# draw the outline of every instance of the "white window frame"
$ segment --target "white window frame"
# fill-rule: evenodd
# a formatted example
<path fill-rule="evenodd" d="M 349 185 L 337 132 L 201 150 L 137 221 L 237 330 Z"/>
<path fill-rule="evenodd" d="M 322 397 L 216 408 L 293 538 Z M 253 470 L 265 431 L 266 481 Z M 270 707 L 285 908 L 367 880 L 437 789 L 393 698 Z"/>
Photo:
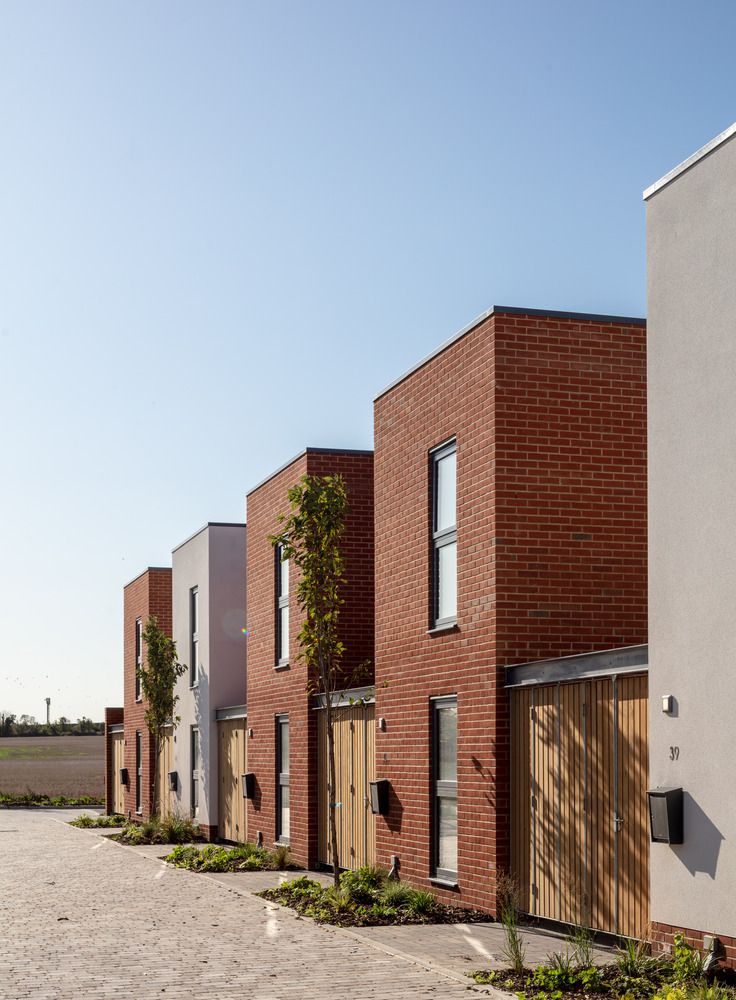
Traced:
<path fill-rule="evenodd" d="M 196 687 L 199 682 L 199 619 L 200 615 L 198 586 L 190 588 L 189 605 L 190 627 L 190 665 L 189 678 L 190 688 Z"/>
<path fill-rule="evenodd" d="M 456 729 L 455 755 L 456 763 L 456 780 L 439 780 L 440 731 L 440 710 L 452 707 L 458 710 L 458 700 L 456 695 L 448 695 L 431 699 L 432 725 L 432 876 L 437 881 L 457 885 L 458 871 L 439 867 L 440 829 L 440 800 L 445 799 L 457 800 L 458 795 L 457 768 L 457 744 L 458 730 Z M 459 824 L 456 828 L 456 840 L 459 840 Z"/>
<path fill-rule="evenodd" d="M 456 614 L 448 616 L 439 617 L 440 581 L 440 551 L 448 545 L 455 544 L 455 571 L 457 580 L 457 471 L 456 481 L 455 522 L 451 525 L 441 529 L 437 528 L 439 491 L 438 487 L 439 463 L 452 454 L 457 454 L 457 439 L 452 439 L 430 451 L 431 471 L 431 540 L 432 544 L 431 559 L 431 597 L 432 601 L 431 614 L 431 627 L 436 629 L 451 628 L 457 624 L 457 593 L 456 597 Z"/>
<path fill-rule="evenodd" d="M 282 793 L 282 788 L 290 788 L 289 771 L 289 762 L 291 743 L 289 724 L 289 716 L 285 714 L 276 716 L 276 830 L 276 843 L 289 845 L 290 841 L 290 825 L 291 803 L 289 794 L 289 828 L 284 832 Z M 284 763 L 282 752 L 282 737 L 283 727 L 285 727 L 289 737 L 289 747 L 287 759 Z"/>
<path fill-rule="evenodd" d="M 289 665 L 289 624 L 290 620 L 289 603 L 290 579 L 289 581 L 290 561 L 283 558 L 283 545 L 279 544 L 276 548 L 275 576 L 276 580 L 276 667 L 283 667 Z M 282 611 L 286 610 L 287 627 L 283 630 L 282 623 Z"/>
<path fill-rule="evenodd" d="M 198 726 L 190 726 L 190 811 L 192 818 L 198 818 L 199 814 L 199 794 L 201 790 L 201 757 L 202 753 L 201 742 L 201 734 Z"/>
<path fill-rule="evenodd" d="M 135 620 L 135 702 L 142 702 L 142 686 L 139 671 L 142 667 L 143 663 L 143 629 L 142 618 L 140 617 Z"/>

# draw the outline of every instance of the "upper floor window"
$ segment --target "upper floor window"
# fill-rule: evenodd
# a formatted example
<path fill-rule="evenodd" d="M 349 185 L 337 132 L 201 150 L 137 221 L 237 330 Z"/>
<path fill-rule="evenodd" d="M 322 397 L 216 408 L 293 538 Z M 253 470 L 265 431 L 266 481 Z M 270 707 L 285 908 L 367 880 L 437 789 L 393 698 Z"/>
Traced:
<path fill-rule="evenodd" d="M 198 587 L 193 587 L 190 592 L 190 686 L 194 686 L 198 683 L 199 675 L 199 664 L 198 647 L 199 637 L 198 633 L 199 619 L 199 610 Z"/>
<path fill-rule="evenodd" d="M 142 637 L 143 631 L 142 619 L 138 618 L 135 623 L 135 701 L 142 701 L 142 692 L 140 672 L 143 665 L 143 641 Z"/>
<path fill-rule="evenodd" d="M 455 624 L 457 614 L 457 538 L 456 515 L 456 443 L 454 440 L 435 449 L 431 454 L 432 496 L 432 622 L 434 626 Z"/>
<path fill-rule="evenodd" d="M 276 613 L 277 617 L 276 630 L 276 657 L 277 665 L 282 665 L 288 663 L 289 657 L 289 560 L 283 558 L 283 545 L 278 545 L 276 549 L 276 598 L 277 604 Z"/>

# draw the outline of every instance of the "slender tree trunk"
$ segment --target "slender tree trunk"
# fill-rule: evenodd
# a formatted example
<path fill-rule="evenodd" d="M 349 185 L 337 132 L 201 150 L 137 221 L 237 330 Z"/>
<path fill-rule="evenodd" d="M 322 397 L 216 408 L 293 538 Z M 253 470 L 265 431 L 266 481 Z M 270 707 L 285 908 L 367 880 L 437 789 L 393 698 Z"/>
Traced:
<path fill-rule="evenodd" d="M 329 688 L 326 692 L 326 719 L 329 771 L 330 800 L 329 807 L 331 852 L 333 867 L 333 880 L 336 887 L 339 883 L 340 871 L 337 836 L 336 805 L 336 770 L 334 746 L 332 692 Z"/>
<path fill-rule="evenodd" d="M 157 735 L 154 741 L 154 762 L 152 783 L 151 816 L 159 816 L 159 807 L 158 800 L 160 792 L 159 785 L 159 762 L 162 748 L 160 739 Z"/>

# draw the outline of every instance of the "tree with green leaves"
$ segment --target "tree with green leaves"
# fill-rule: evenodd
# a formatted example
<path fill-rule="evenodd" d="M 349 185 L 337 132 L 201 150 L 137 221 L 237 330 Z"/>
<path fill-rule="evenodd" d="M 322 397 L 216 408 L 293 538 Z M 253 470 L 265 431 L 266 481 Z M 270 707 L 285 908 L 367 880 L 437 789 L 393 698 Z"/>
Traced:
<path fill-rule="evenodd" d="M 154 762 L 151 794 L 152 812 L 158 813 L 160 791 L 158 774 L 160 757 L 163 749 L 166 727 L 171 725 L 175 728 L 180 720 L 174 713 L 178 698 L 175 692 L 176 680 L 187 670 L 186 666 L 178 661 L 176 642 L 161 629 L 155 616 L 149 616 L 143 632 L 145 654 L 137 671 L 145 704 L 145 721 L 154 743 Z"/>
<path fill-rule="evenodd" d="M 341 664 L 344 650 L 338 629 L 344 568 L 340 544 L 344 529 L 348 505 L 346 485 L 340 474 L 322 477 L 305 475 L 288 492 L 290 513 L 279 518 L 283 530 L 270 538 L 271 543 L 281 552 L 282 561 L 287 559 L 301 571 L 295 594 L 304 617 L 299 636 L 299 658 L 307 664 L 308 693 L 321 692 L 325 700 L 329 787 L 329 846 L 335 884 L 339 881 L 340 868 L 338 850 L 335 795 L 336 779 L 334 728 L 335 697 L 344 680 Z"/>

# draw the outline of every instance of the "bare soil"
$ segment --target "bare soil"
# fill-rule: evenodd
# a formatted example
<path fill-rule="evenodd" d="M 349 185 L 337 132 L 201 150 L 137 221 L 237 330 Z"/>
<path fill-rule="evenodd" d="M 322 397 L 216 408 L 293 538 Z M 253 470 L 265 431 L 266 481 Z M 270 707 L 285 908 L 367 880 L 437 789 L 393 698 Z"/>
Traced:
<path fill-rule="evenodd" d="M 0 738 L 0 793 L 21 794 L 33 792 L 54 796 L 61 795 L 72 797 L 86 795 L 100 797 L 104 795 L 104 735 L 90 735 L 86 736 L 28 737 Z"/>

